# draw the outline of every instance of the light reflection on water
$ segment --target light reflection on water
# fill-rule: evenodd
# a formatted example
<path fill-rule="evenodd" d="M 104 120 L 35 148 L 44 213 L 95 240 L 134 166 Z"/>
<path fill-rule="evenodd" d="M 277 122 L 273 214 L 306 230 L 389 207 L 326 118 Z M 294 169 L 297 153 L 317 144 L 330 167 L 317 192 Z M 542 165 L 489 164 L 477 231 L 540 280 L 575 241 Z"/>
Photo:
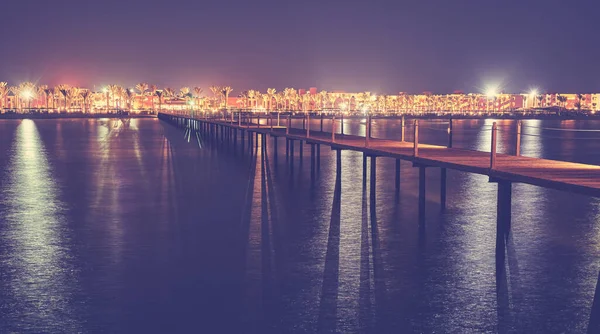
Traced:
<path fill-rule="evenodd" d="M 427 215 L 424 228 L 419 228 L 417 208 L 418 169 L 403 161 L 400 193 L 394 190 L 394 160 L 377 157 L 376 187 L 371 189 L 370 160 L 363 180 L 363 154 L 344 150 L 341 155 L 341 174 L 336 174 L 336 152 L 322 146 L 320 171 L 310 175 L 310 146 L 304 145 L 304 162 L 299 162 L 297 142 L 292 170 L 281 138 L 276 160 L 270 138 L 267 155 L 259 145 L 252 156 L 206 138 L 188 140 L 190 135 L 155 120 L 101 120 L 1 121 L 0 166 L 5 169 L 0 206 L 0 331 L 137 332 L 227 332 L 231 333 L 334 332 L 386 333 L 393 332 L 508 332 L 585 333 L 590 322 L 599 266 L 600 242 L 598 200 L 521 184 L 513 185 L 513 232 L 508 242 L 505 275 L 497 275 L 495 257 L 496 185 L 483 176 L 448 170 L 448 209 L 441 213 L 439 202 L 439 169 L 427 169 Z M 522 142 L 523 155 L 600 164 L 600 147 L 590 134 L 553 133 L 538 127 L 600 128 L 599 122 L 527 121 Z M 491 120 L 454 120 L 454 147 L 489 151 Z M 423 143 L 445 144 L 447 122 L 424 122 L 420 138 Z M 516 122 L 499 120 L 499 152 L 514 152 Z M 373 136 L 400 139 L 399 120 L 374 120 Z M 364 134 L 364 120 L 345 119 L 345 133 Z M 565 136 L 562 141 L 540 135 Z M 320 120 L 315 119 L 310 128 L 318 129 Z M 595 314 L 600 318 L 600 301 Z M 332 125 L 325 119 L 325 130 Z"/>
<path fill-rule="evenodd" d="M 66 226 L 65 205 L 58 199 L 60 190 L 53 178 L 51 169 L 46 157 L 46 152 L 34 122 L 30 120 L 23 120 L 17 128 L 10 159 L 6 172 L 2 188 L 3 207 L 2 228 L 0 234 L 0 257 L 2 297 L 0 302 L 3 321 L 0 321 L 0 332 L 29 331 L 78 332 L 82 330 L 80 315 L 85 305 L 77 301 L 75 295 L 79 289 L 78 268 L 73 266 L 72 251 L 69 247 L 70 232 Z"/>

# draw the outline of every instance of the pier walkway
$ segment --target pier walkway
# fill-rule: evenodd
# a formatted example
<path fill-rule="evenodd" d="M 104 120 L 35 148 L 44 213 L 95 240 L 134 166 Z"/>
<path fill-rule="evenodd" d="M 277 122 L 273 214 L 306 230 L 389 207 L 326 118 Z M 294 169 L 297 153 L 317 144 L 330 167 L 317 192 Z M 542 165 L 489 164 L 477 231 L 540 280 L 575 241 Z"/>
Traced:
<path fill-rule="evenodd" d="M 306 115 L 301 128 L 296 128 L 273 125 L 282 123 L 269 118 L 264 125 L 259 117 L 238 115 L 237 119 L 223 120 L 191 118 L 183 115 L 159 114 L 159 118 L 176 126 L 201 133 L 236 145 L 241 144 L 243 150 L 247 136 L 248 147 L 257 146 L 261 135 L 261 144 L 266 146 L 268 137 L 273 138 L 273 154 L 277 154 L 278 138 L 285 138 L 286 146 L 286 155 L 293 164 L 295 142 L 299 144 L 298 156 L 303 159 L 303 144 L 311 145 L 310 164 L 312 173 L 320 167 L 320 145 L 325 145 L 336 151 L 337 161 L 337 173 L 341 172 L 341 150 L 362 151 L 364 174 L 367 169 L 367 157 L 371 162 L 371 182 L 375 184 L 376 158 L 381 157 L 396 159 L 395 183 L 397 192 L 400 187 L 400 160 L 412 162 L 413 167 L 419 168 L 419 222 L 424 223 L 426 198 L 425 193 L 426 168 L 439 168 L 441 172 L 440 183 L 440 206 L 443 211 L 446 205 L 446 189 L 447 169 L 490 176 L 488 181 L 498 183 L 497 212 L 498 244 L 503 243 L 510 230 L 511 218 L 512 183 L 522 183 L 596 197 L 600 197 L 600 166 L 544 159 L 520 156 L 521 122 L 517 124 L 515 155 L 497 154 L 496 149 L 498 128 L 494 122 L 491 131 L 491 143 L 490 152 L 469 150 L 452 147 L 452 121 L 448 122 L 448 146 L 431 145 L 419 143 L 419 127 L 418 120 L 414 121 L 412 141 L 394 140 L 370 137 L 372 118 L 368 117 L 365 126 L 365 136 L 343 134 L 343 126 L 336 127 L 336 118 L 331 117 L 333 132 L 323 131 L 323 117 L 318 131 L 310 129 L 310 115 Z M 402 118 L 401 132 L 404 140 L 406 127 Z M 289 115 L 286 124 L 292 124 Z"/>

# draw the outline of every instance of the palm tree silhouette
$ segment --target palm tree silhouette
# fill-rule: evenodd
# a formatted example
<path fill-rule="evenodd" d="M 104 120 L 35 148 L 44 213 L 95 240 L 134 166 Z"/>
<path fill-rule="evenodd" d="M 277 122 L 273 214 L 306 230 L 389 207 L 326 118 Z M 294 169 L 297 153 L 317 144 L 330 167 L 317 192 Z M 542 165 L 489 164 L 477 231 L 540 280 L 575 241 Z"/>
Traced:
<path fill-rule="evenodd" d="M 151 85 L 149 94 L 151 98 L 152 110 L 153 113 L 155 113 L 154 96 L 156 96 L 157 86 L 155 85 Z"/>
<path fill-rule="evenodd" d="M 85 113 L 86 113 L 86 109 L 88 98 L 90 97 L 91 93 L 89 90 L 85 89 L 83 90 L 81 90 L 80 95 L 82 99 L 82 112 Z"/>
<path fill-rule="evenodd" d="M 0 113 L 4 107 L 5 103 L 6 96 L 7 96 L 9 91 L 8 89 L 7 82 L 0 82 Z"/>
<path fill-rule="evenodd" d="M 161 90 L 155 90 L 154 93 L 158 98 L 159 100 L 159 112 L 162 111 L 162 103 L 163 91 Z"/>
<path fill-rule="evenodd" d="M 221 93 L 224 99 L 224 104 L 226 111 L 228 107 L 228 102 L 229 94 L 234 90 L 229 86 L 223 86 L 225 87 L 221 87 Z"/>
<path fill-rule="evenodd" d="M 272 102 L 273 98 L 276 93 L 276 89 L 274 88 L 269 88 L 267 89 L 268 101 L 268 106 L 269 110 L 272 110 Z"/>
<path fill-rule="evenodd" d="M 200 108 L 201 100 L 201 94 L 203 93 L 203 89 L 200 87 L 194 87 L 194 91 L 196 100 L 197 101 L 196 103 L 198 107 L 199 108 Z"/>
<path fill-rule="evenodd" d="M 214 98 L 215 106 L 216 108 L 218 105 L 218 99 L 220 99 L 222 89 L 218 86 L 215 85 L 211 86 L 209 88 L 213 94 Z"/>
<path fill-rule="evenodd" d="M 56 87 L 61 95 L 63 96 L 64 100 L 64 106 L 65 112 L 67 109 L 67 99 L 69 88 L 69 86 L 65 84 L 61 84 Z"/>
<path fill-rule="evenodd" d="M 126 89 L 126 93 L 128 101 L 129 107 L 129 111 L 133 110 L 132 109 L 134 96 L 135 96 L 135 93 L 133 89 L 128 89 L 130 88 Z"/>
<path fill-rule="evenodd" d="M 583 94 L 577 94 L 578 103 L 577 101 L 576 106 L 578 109 L 578 111 L 580 111 L 582 107 L 582 102 L 585 101 L 585 96 L 584 98 Z"/>

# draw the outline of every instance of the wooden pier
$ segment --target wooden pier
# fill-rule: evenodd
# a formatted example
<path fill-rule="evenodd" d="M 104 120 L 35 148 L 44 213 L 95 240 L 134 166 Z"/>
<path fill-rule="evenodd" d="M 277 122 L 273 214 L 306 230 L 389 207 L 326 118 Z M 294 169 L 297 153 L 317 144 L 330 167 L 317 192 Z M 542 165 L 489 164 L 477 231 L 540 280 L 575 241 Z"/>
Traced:
<path fill-rule="evenodd" d="M 318 131 L 311 129 L 308 114 L 302 124 L 302 129 L 274 125 L 274 119 L 270 117 L 265 124 L 260 124 L 260 119 L 240 116 L 236 119 L 222 120 L 196 119 L 178 115 L 160 114 L 159 118 L 175 125 L 193 130 L 202 131 L 222 139 L 237 142 L 237 135 L 239 131 L 244 146 L 244 137 L 248 136 L 248 147 L 254 142 L 258 146 L 258 135 L 262 136 L 262 142 L 266 143 L 267 136 L 273 138 L 275 155 L 279 138 L 286 138 L 286 158 L 293 159 L 295 142 L 300 146 L 299 155 L 303 159 L 303 144 L 311 145 L 311 174 L 320 167 L 320 145 L 325 145 L 336 151 L 338 173 L 340 171 L 342 150 L 350 150 L 364 153 L 363 165 L 366 174 L 367 157 L 371 159 L 372 168 L 378 157 L 396 159 L 396 191 L 400 188 L 400 160 L 412 162 L 413 166 L 419 168 L 419 221 L 424 224 L 425 210 L 425 181 L 427 168 L 439 168 L 441 173 L 440 198 L 441 209 L 445 209 L 446 199 L 446 170 L 450 169 L 489 176 L 489 182 L 498 183 L 497 211 L 497 224 L 498 228 L 497 247 L 503 249 L 505 238 L 510 231 L 511 214 L 512 183 L 522 183 L 596 197 L 600 197 L 600 166 L 520 156 L 520 147 L 521 123 L 517 129 L 517 144 L 514 155 L 496 153 L 497 126 L 495 122 L 491 130 L 491 143 L 490 152 L 474 151 L 452 147 L 453 130 L 451 121 L 448 128 L 448 146 L 431 145 L 419 143 L 419 125 L 417 120 L 412 128 L 414 141 L 410 142 L 371 137 L 371 120 L 369 116 L 366 125 L 365 136 L 343 134 L 343 125 L 339 131 L 323 132 L 323 117 Z M 405 123 L 402 119 L 401 138 L 405 138 Z M 371 168 L 371 181 L 375 182 L 375 169 Z M 335 117 L 332 117 L 332 129 L 337 129 Z M 288 117 L 286 124 L 292 124 Z M 278 119 L 277 124 L 283 123 Z"/>
<path fill-rule="evenodd" d="M 495 122 L 490 130 L 490 152 L 485 152 L 456 148 L 452 146 L 453 130 L 451 120 L 448 126 L 448 146 L 431 145 L 419 143 L 419 123 L 416 119 L 411 127 L 413 142 L 405 141 L 405 119 L 401 120 L 401 140 L 393 140 L 371 137 L 371 120 L 369 116 L 365 125 L 365 136 L 360 136 L 344 134 L 343 123 L 336 124 L 335 116 L 331 117 L 332 124 L 330 133 L 323 131 L 323 116 L 318 129 L 311 129 L 309 114 L 302 122 L 302 129 L 279 125 L 283 123 L 290 126 L 291 122 L 289 115 L 284 123 L 278 118 L 276 124 L 273 117 L 264 118 L 261 125 L 259 117 L 241 116 L 227 120 L 189 118 L 181 115 L 159 114 L 159 119 L 190 131 L 197 131 L 205 135 L 244 149 L 246 136 L 248 141 L 248 151 L 251 155 L 254 148 L 258 147 L 259 137 L 264 153 L 269 136 L 273 139 L 273 157 L 277 159 L 277 146 L 280 138 L 284 138 L 286 145 L 285 153 L 290 169 L 294 168 L 294 148 L 297 141 L 299 148 L 298 157 L 303 160 L 303 144 L 310 145 L 310 159 L 311 177 L 319 170 L 321 145 L 325 145 L 336 151 L 337 164 L 336 168 L 337 178 L 341 176 L 341 150 L 351 150 L 363 153 L 363 178 L 366 179 L 368 158 L 371 164 L 370 172 L 371 198 L 374 198 L 376 179 L 376 158 L 388 158 L 395 159 L 395 188 L 398 195 L 401 184 L 400 176 L 401 160 L 410 161 L 414 167 L 419 168 L 418 204 L 419 220 L 419 231 L 423 231 L 425 224 L 426 189 L 425 185 L 427 168 L 435 168 L 440 170 L 440 206 L 443 211 L 446 206 L 446 189 L 447 169 L 489 176 L 489 182 L 497 183 L 496 247 L 496 278 L 505 277 L 506 247 L 511 231 L 512 183 L 524 183 L 552 189 L 596 197 L 600 197 L 600 166 L 520 156 L 521 130 L 521 122 L 517 122 L 516 143 L 513 155 L 496 153 L 498 127 Z M 596 333 L 600 327 L 600 322 L 589 323 L 588 333 Z M 600 314 L 598 303 L 599 294 L 597 289 L 592 314 Z M 239 132 L 240 140 L 236 139 Z"/>

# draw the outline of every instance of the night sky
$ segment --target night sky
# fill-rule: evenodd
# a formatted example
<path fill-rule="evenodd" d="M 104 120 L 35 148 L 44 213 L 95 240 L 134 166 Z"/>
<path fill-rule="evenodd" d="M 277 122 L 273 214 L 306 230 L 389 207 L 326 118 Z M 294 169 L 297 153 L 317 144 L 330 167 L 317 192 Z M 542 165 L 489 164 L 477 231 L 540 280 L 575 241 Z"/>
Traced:
<path fill-rule="evenodd" d="M 506 92 L 524 92 L 535 86 L 546 92 L 600 92 L 600 1 L 515 0 L 371 1 L 312 1 L 239 0 L 203 1 L 75 1 L 1 0 L 0 19 L 0 80 L 14 85 L 26 80 L 54 85 L 62 83 L 91 87 L 114 83 L 129 86 L 141 81 L 176 88 L 187 86 L 231 85 L 236 95 L 240 90 L 315 86 L 324 90 L 369 91 L 378 93 L 419 92 L 449 93 L 455 90 L 478 92 L 489 84 L 501 84 Z"/>

